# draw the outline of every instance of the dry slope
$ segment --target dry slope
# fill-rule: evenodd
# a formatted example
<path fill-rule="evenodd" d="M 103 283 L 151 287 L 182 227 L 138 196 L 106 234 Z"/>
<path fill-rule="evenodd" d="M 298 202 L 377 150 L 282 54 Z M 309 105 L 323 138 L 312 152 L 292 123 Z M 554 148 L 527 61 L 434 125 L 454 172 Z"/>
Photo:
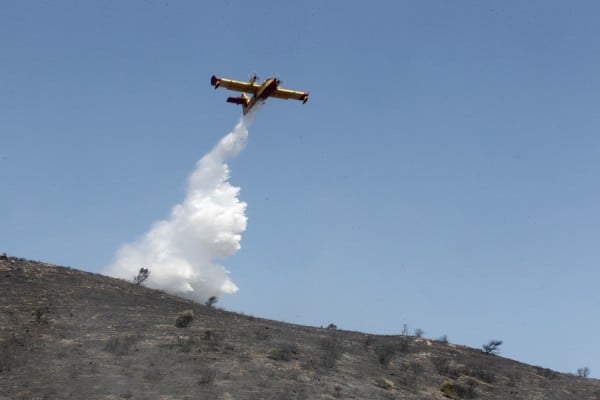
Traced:
<path fill-rule="evenodd" d="M 403 336 L 379 336 L 346 331 L 299 326 L 251 317 L 208 307 L 127 282 L 63 267 L 3 256 L 0 260 L 0 400 L 11 399 L 346 399 L 600 399 L 600 382 L 527 365 L 465 347 Z M 178 313 L 192 309 L 195 319 L 186 327 L 176 327 L 175 322 Z"/>

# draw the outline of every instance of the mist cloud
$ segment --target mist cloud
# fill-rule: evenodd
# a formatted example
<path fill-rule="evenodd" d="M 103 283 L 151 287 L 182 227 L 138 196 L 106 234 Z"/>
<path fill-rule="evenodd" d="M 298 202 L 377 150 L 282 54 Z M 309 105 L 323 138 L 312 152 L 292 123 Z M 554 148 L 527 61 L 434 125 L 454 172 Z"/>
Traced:
<path fill-rule="evenodd" d="M 215 262 L 234 255 L 240 248 L 241 235 L 245 230 L 248 222 L 245 213 L 247 204 L 238 199 L 240 189 L 229 183 L 230 173 L 227 161 L 238 154 L 245 146 L 248 134 L 247 126 L 250 121 L 243 117 L 231 133 L 227 134 L 212 150 L 198 161 L 195 170 L 189 179 L 186 195 L 183 201 L 174 207 L 168 219 L 156 222 L 146 234 L 134 243 L 123 245 L 118 251 L 112 264 L 106 268 L 106 274 L 131 281 L 141 267 L 148 268 L 151 274 L 144 285 L 202 302 L 212 296 L 219 296 L 236 292 L 238 288 L 232 280 L 226 268 Z"/>

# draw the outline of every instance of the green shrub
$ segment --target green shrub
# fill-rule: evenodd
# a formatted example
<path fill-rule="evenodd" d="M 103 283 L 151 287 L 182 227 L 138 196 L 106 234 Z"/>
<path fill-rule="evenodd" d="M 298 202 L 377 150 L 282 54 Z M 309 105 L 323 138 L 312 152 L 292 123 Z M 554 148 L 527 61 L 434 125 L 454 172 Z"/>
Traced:
<path fill-rule="evenodd" d="M 188 326 L 193 320 L 194 318 L 194 314 L 193 310 L 186 310 L 184 311 L 179 313 L 176 318 L 175 325 L 180 328 L 184 328 Z"/>
<path fill-rule="evenodd" d="M 447 381 L 441 386 L 440 390 L 444 396 L 455 400 L 466 399 L 470 399 L 474 398 L 475 394 L 474 387 L 474 383 L 472 380 L 468 380 L 464 385 L 460 383 L 456 382 L 451 382 Z"/>

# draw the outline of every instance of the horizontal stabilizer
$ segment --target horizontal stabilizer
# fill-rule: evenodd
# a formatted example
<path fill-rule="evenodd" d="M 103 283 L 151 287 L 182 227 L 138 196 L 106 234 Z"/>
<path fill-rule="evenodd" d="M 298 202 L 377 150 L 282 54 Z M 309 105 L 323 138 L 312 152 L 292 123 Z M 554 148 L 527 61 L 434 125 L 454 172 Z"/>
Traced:
<path fill-rule="evenodd" d="M 232 103 L 242 105 L 247 105 L 249 101 L 249 98 L 241 96 L 239 97 L 228 97 L 226 101 L 230 103 Z"/>

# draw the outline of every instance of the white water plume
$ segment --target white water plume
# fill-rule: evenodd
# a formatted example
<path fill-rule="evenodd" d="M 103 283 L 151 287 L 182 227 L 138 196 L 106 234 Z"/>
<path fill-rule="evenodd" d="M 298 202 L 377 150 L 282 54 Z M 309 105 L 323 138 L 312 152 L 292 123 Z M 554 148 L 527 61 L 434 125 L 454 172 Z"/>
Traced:
<path fill-rule="evenodd" d="M 238 154 L 245 146 L 250 118 L 246 117 L 241 119 L 232 132 L 228 134 L 207 154 L 198 161 L 196 168 L 190 177 L 185 199 L 173 208 L 169 218 L 155 223 L 146 234 L 133 244 L 125 244 L 119 249 L 112 264 L 106 268 L 106 274 L 128 280 L 132 280 L 142 267 L 149 269 L 150 274 L 144 285 L 202 302 L 212 296 L 219 296 L 236 292 L 238 288 L 232 280 L 224 266 L 218 264 L 214 261 L 234 255 L 240 248 L 241 234 L 247 227 L 247 218 L 245 214 L 246 204 L 238 199 L 240 189 L 228 183 L 230 175 L 227 161 Z"/>

